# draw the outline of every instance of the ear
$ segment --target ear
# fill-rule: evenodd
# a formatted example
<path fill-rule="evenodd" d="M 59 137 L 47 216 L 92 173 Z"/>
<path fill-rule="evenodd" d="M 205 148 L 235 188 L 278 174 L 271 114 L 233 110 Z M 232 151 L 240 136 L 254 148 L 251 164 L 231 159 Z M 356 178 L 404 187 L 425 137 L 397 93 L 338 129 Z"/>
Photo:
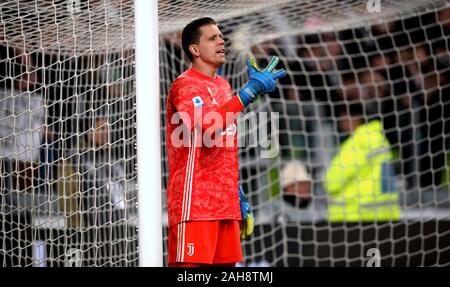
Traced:
<path fill-rule="evenodd" d="M 189 50 L 193 56 L 197 56 L 198 58 L 199 54 L 200 54 L 198 49 L 196 45 L 193 44 L 189 46 Z"/>

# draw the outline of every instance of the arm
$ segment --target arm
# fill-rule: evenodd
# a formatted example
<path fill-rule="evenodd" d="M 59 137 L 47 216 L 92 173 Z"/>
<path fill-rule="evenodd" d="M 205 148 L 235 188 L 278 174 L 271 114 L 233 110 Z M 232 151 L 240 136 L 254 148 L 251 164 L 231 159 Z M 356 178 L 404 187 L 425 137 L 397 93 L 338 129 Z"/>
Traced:
<path fill-rule="evenodd" d="M 278 62 L 278 57 L 273 57 L 268 65 L 264 70 L 260 70 L 256 63 L 255 59 L 252 57 L 247 61 L 249 81 L 232 99 L 217 109 L 210 110 L 206 109 L 202 110 L 201 116 L 198 111 L 202 109 L 202 96 L 206 97 L 205 92 L 198 88 L 194 82 L 185 81 L 176 85 L 173 93 L 175 109 L 179 112 L 184 112 L 186 116 L 182 119 L 184 124 L 191 130 L 195 127 L 201 127 L 202 131 L 209 130 L 213 130 L 220 132 L 225 129 L 228 125 L 234 122 L 238 114 L 246 107 L 255 101 L 262 94 L 275 90 L 276 80 L 287 73 L 283 69 L 276 72 L 273 71 Z M 205 123 L 204 118 L 206 114 L 211 112 L 215 112 L 215 120 L 210 123 Z"/>

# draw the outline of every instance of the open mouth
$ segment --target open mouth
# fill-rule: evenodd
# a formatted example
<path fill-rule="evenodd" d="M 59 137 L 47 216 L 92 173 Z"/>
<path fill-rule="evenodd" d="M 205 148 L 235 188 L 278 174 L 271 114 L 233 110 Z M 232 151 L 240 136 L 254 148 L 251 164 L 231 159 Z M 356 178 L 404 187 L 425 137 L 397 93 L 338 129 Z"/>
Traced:
<path fill-rule="evenodd" d="M 225 55 L 225 49 L 221 49 L 216 52 L 216 53 L 220 54 Z"/>

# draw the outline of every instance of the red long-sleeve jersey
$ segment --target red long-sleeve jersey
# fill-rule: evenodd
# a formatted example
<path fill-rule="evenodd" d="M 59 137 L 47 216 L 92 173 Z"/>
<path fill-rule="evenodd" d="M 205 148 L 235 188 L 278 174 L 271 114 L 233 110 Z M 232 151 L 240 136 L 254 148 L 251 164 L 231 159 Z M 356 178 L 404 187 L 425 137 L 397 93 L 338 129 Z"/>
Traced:
<path fill-rule="evenodd" d="M 191 67 L 174 81 L 169 92 L 167 103 L 167 140 L 169 171 L 169 180 L 167 190 L 169 226 L 186 221 L 195 221 L 233 219 L 237 220 L 241 219 L 238 192 L 238 160 L 236 115 L 244 108 L 237 96 L 232 96 L 232 91 L 228 82 L 223 78 L 218 76 L 214 78 L 207 76 Z"/>

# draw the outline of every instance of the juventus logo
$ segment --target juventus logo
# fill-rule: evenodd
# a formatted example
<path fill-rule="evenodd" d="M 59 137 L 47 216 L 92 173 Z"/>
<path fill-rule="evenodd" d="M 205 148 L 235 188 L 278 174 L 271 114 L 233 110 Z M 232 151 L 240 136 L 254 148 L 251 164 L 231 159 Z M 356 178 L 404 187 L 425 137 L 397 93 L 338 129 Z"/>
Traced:
<path fill-rule="evenodd" d="M 194 252 L 195 248 L 194 243 L 187 243 L 187 255 L 189 256 L 193 256 L 194 254 Z"/>

